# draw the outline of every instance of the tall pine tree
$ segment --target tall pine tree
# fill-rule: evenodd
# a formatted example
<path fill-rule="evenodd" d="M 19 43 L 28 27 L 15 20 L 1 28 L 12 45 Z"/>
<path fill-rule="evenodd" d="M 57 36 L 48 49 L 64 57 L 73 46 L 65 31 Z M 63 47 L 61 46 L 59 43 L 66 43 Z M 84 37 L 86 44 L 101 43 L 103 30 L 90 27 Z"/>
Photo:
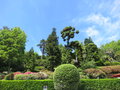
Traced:
<path fill-rule="evenodd" d="M 46 45 L 45 50 L 48 57 L 49 65 L 49 69 L 53 71 L 55 67 L 59 65 L 60 63 L 61 65 L 61 53 L 58 45 L 59 43 L 58 42 L 58 38 L 56 33 L 56 29 L 54 27 L 52 32 L 48 37 L 46 43 Z"/>

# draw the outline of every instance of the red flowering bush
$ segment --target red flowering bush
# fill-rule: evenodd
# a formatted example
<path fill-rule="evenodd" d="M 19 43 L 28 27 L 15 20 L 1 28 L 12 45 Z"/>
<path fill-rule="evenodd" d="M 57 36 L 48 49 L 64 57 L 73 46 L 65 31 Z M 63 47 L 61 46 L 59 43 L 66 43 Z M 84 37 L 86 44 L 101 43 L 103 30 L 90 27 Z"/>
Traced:
<path fill-rule="evenodd" d="M 113 74 L 112 77 L 120 77 L 120 73 L 118 74 Z"/>

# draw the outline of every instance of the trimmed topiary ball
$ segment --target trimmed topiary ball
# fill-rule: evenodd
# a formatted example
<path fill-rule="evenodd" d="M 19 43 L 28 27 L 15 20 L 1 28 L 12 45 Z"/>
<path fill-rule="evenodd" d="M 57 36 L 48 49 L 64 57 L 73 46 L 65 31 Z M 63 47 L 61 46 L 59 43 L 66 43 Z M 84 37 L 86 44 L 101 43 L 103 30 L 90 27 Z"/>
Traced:
<path fill-rule="evenodd" d="M 79 84 L 80 78 L 80 77 L 79 73 L 77 69 L 74 65 L 70 64 L 63 64 L 59 66 L 55 69 L 53 80 L 54 80 L 54 86 L 55 90 L 77 90 Z"/>

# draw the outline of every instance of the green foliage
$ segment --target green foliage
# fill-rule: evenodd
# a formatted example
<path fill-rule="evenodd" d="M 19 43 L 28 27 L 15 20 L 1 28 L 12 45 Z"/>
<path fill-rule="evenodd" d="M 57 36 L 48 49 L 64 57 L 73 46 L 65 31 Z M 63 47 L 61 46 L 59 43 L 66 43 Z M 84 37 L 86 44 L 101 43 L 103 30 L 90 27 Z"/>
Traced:
<path fill-rule="evenodd" d="M 43 90 L 43 87 L 46 86 L 48 87 L 48 90 L 54 90 L 53 81 L 49 80 L 5 80 L 3 81 L 4 80 L 0 81 L 0 89 L 3 90 Z"/>
<path fill-rule="evenodd" d="M 25 58 L 24 65 L 27 72 L 27 70 L 34 71 L 35 66 L 36 62 L 36 54 L 34 53 L 34 49 L 32 48 L 31 47 L 30 51 L 25 53 Z"/>
<path fill-rule="evenodd" d="M 4 77 L 4 80 L 13 80 L 14 78 L 14 74 L 12 73 L 10 73 Z"/>
<path fill-rule="evenodd" d="M 47 79 L 48 77 L 45 73 L 39 72 L 40 73 L 27 74 L 19 74 L 15 75 L 14 80 L 34 80 Z"/>
<path fill-rule="evenodd" d="M 96 61 L 100 60 L 97 46 L 93 43 L 89 43 L 91 44 L 86 45 L 85 50 L 86 48 L 86 60 L 89 61 L 93 60 Z"/>
<path fill-rule="evenodd" d="M 76 32 L 75 29 L 76 28 L 69 26 L 67 27 L 65 27 L 61 32 L 61 36 L 65 42 L 66 40 L 67 42 L 67 47 L 69 47 L 70 39 L 73 38 L 74 38 L 75 33 L 78 34 L 79 33 L 78 29 Z"/>
<path fill-rule="evenodd" d="M 71 51 L 73 50 L 69 49 L 68 49 L 62 45 L 59 45 L 60 50 L 62 55 L 61 56 L 62 64 L 67 64 L 71 63 L 72 59 Z"/>
<path fill-rule="evenodd" d="M 53 80 L 54 73 L 53 73 L 49 75 L 48 79 L 52 79 Z"/>
<path fill-rule="evenodd" d="M 43 90 L 43 87 L 46 86 L 48 87 L 48 90 L 55 90 L 54 87 L 53 81 L 51 80 L 1 80 L 0 83 L 0 89 L 3 90 Z M 118 79 L 81 79 L 79 85 L 78 90 L 120 90 L 120 80 Z M 62 90 L 64 90 L 63 88 Z"/>
<path fill-rule="evenodd" d="M 80 85 L 78 89 L 79 90 L 120 90 L 120 80 L 118 79 L 83 79 L 82 81 L 81 79 Z"/>
<path fill-rule="evenodd" d="M 46 44 L 46 40 L 42 39 L 38 45 L 36 46 L 39 46 L 40 49 L 42 54 L 41 59 L 45 58 L 44 57 Z"/>
<path fill-rule="evenodd" d="M 111 64 L 111 62 L 109 61 L 105 61 L 104 64 L 106 66 L 110 66 Z"/>
<path fill-rule="evenodd" d="M 113 62 L 119 62 L 120 60 L 120 40 L 116 41 L 113 41 L 104 45 L 101 46 L 101 52 L 103 56 L 104 58 L 104 56 L 108 56 L 109 57 L 105 59 L 108 61 Z"/>
<path fill-rule="evenodd" d="M 96 65 L 101 65 L 102 62 L 101 61 L 99 53 L 99 50 L 92 40 L 90 36 L 88 39 L 87 37 L 84 41 L 84 51 L 82 52 L 84 52 L 83 56 L 85 61 L 84 60 L 85 64 L 87 61 L 89 65 L 89 61 L 90 61 L 94 62 L 95 60 Z"/>
<path fill-rule="evenodd" d="M 59 66 L 55 69 L 54 76 L 54 86 L 56 90 L 77 90 L 80 78 L 79 72 L 78 72 L 76 67 L 74 65 L 68 64 L 64 64 Z"/>
<path fill-rule="evenodd" d="M 0 73 L 0 80 L 4 79 L 5 75 L 6 74 Z"/>
<path fill-rule="evenodd" d="M 1 67 L 5 67 L 6 71 L 7 69 L 9 73 L 12 69 L 13 71 L 18 70 L 23 70 L 23 59 L 25 47 L 26 37 L 25 33 L 18 27 L 16 27 L 11 29 L 5 28 L 1 30 L 0 31 L 0 56 L 1 64 L 0 62 L 1 66 L 0 64 Z"/>
<path fill-rule="evenodd" d="M 111 65 L 120 65 L 120 62 L 111 62 Z"/>
<path fill-rule="evenodd" d="M 14 76 L 14 80 L 29 80 L 29 78 L 26 78 L 31 75 L 25 74 L 19 74 Z"/>
<path fill-rule="evenodd" d="M 35 70 L 34 68 L 35 71 L 39 71 L 45 68 L 42 66 L 35 66 Z"/>
<path fill-rule="evenodd" d="M 72 41 L 71 43 L 70 41 L 70 46 L 72 50 L 72 52 L 74 56 L 73 62 L 75 66 L 80 67 L 81 65 L 82 60 L 83 62 L 83 48 L 82 44 L 78 41 Z"/>
<path fill-rule="evenodd" d="M 87 38 L 85 38 L 84 43 L 86 45 L 90 44 L 91 43 L 95 43 L 93 42 L 91 37 Z"/>
<path fill-rule="evenodd" d="M 88 61 L 82 62 L 81 68 L 84 69 L 91 68 L 95 68 L 96 66 L 96 64 L 94 60 L 90 60 L 92 61 Z"/>
<path fill-rule="evenodd" d="M 56 30 L 54 27 L 52 32 L 48 37 L 46 41 L 46 45 L 45 50 L 47 55 L 48 65 L 49 66 L 51 67 L 47 68 L 53 71 L 55 67 L 61 64 L 61 54 L 60 50 L 58 46 L 58 38 L 56 34 Z"/>

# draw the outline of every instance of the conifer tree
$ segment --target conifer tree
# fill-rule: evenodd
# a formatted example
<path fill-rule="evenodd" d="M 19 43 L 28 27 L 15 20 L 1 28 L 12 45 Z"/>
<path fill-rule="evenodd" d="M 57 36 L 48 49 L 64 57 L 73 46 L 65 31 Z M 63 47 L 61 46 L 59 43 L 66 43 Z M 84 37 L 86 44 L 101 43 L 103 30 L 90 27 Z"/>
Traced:
<path fill-rule="evenodd" d="M 75 28 L 70 26 L 67 27 L 65 27 L 61 32 L 61 36 L 65 42 L 66 40 L 67 42 L 66 48 L 67 47 L 69 47 L 71 37 L 72 38 L 74 38 L 76 32 L 77 35 L 79 32 L 78 30 L 75 30 Z"/>
<path fill-rule="evenodd" d="M 46 45 L 45 50 L 48 57 L 49 64 L 50 68 L 49 69 L 53 71 L 55 67 L 59 65 L 60 63 L 61 65 L 61 54 L 58 44 L 59 46 L 58 39 L 56 32 L 56 30 L 54 27 L 52 32 L 48 37 L 46 43 Z"/>

